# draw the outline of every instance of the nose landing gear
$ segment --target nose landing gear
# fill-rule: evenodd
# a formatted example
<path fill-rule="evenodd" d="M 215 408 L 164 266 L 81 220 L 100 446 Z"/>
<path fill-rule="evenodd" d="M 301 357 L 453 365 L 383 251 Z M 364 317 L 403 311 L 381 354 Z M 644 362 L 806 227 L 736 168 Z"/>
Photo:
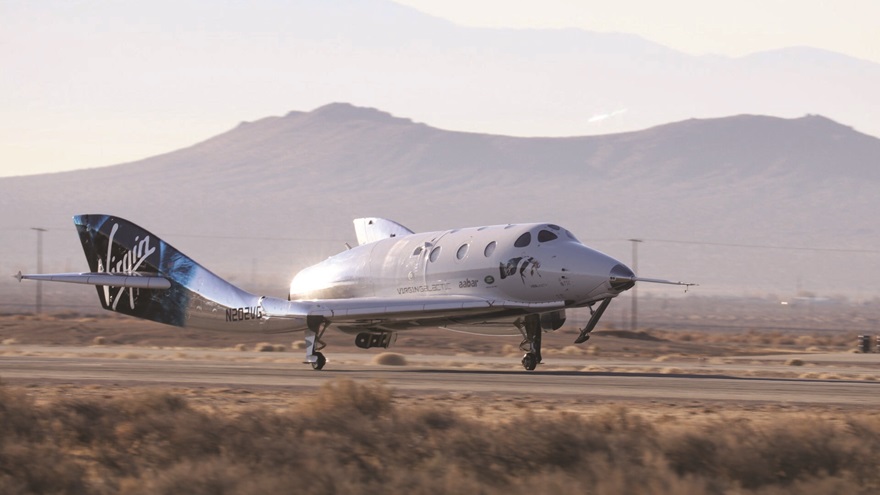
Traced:
<path fill-rule="evenodd" d="M 612 298 L 610 297 L 603 300 L 597 309 L 594 311 L 591 305 L 590 307 L 591 317 L 584 329 L 582 329 L 578 337 L 574 342 L 576 344 L 580 344 L 587 341 L 590 337 L 590 335 L 610 303 Z"/>
<path fill-rule="evenodd" d="M 522 359 L 522 366 L 528 371 L 533 371 L 542 362 L 541 349 L 542 333 L 540 316 L 536 314 L 525 316 L 524 324 L 519 328 L 523 334 L 524 338 L 519 348 L 527 352 Z"/>

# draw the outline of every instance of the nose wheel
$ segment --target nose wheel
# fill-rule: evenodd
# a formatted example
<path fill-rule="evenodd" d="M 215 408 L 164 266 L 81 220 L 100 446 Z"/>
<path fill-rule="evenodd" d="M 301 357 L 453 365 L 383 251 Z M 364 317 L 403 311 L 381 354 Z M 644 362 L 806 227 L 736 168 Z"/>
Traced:
<path fill-rule="evenodd" d="M 528 353 L 523 356 L 522 360 L 522 364 L 525 370 L 532 371 L 536 369 L 538 363 L 538 359 L 534 353 Z"/>

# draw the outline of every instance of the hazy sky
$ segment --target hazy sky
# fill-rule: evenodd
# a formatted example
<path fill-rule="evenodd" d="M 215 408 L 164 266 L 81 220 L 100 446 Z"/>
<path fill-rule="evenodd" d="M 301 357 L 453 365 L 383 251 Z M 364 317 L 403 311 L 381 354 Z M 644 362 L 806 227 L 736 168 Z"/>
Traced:
<path fill-rule="evenodd" d="M 483 27 L 560 28 L 574 27 L 592 31 L 631 33 L 689 54 L 718 54 L 737 56 L 764 50 L 794 46 L 810 46 L 838 52 L 880 63 L 880 2 L 873 0 L 843 0 L 836 2 L 825 0 L 745 0 L 729 1 L 683 0 L 627 0 L 605 1 L 570 0 L 544 0 L 537 2 L 526 0 L 395 0 L 400 3 L 463 25 Z"/>
<path fill-rule="evenodd" d="M 308 24 L 311 12 L 321 19 L 365 16 L 359 9 L 376 9 L 371 0 L 354 0 L 353 14 L 346 12 L 350 4 L 309 0 L 135 1 L 0 0 L 0 176 L 31 174 L 123 163 L 178 149 L 234 127 L 238 122 L 298 110 L 310 110 L 334 100 L 381 108 L 394 100 L 396 114 L 447 128 L 451 125 L 431 112 L 410 112 L 407 102 L 433 97 L 432 93 L 400 95 L 381 79 L 382 65 L 376 66 L 366 85 L 352 83 L 354 68 L 330 67 L 329 56 L 369 65 L 372 51 L 389 47 L 349 47 L 343 38 L 336 43 L 316 42 L 325 26 Z M 402 4 L 462 25 L 482 27 L 540 28 L 574 27 L 595 31 L 632 33 L 689 54 L 741 55 L 762 50 L 801 45 L 825 49 L 880 63 L 880 2 L 868 0 L 819 1 L 743 0 L 735 2 L 620 0 L 615 2 L 575 0 L 514 1 L 488 0 L 400 0 Z M 511 132 L 501 115 L 473 129 L 501 133 Z M 537 126 L 534 134 L 561 135 L 573 130 Z M 447 80 L 439 78 L 433 94 L 442 94 Z M 442 58 L 442 47 L 430 46 Z"/>

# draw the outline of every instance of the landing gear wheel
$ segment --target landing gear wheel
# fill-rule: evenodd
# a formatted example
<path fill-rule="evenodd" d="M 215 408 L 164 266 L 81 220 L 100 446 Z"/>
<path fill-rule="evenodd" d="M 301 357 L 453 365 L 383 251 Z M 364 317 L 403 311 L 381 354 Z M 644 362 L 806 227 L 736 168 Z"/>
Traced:
<path fill-rule="evenodd" d="M 533 353 L 528 353 L 523 356 L 522 363 L 523 366 L 526 370 L 531 371 L 535 370 L 538 363 L 537 356 Z"/>
<path fill-rule="evenodd" d="M 320 352 L 316 352 L 314 355 L 317 357 L 317 361 L 310 364 L 314 370 L 320 370 L 324 367 L 326 363 L 326 359 L 324 355 Z"/>

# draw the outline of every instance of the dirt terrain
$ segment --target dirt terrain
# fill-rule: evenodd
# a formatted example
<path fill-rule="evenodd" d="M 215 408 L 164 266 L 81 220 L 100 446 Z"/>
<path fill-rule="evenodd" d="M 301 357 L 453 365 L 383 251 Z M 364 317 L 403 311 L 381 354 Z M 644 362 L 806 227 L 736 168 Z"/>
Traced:
<path fill-rule="evenodd" d="M 287 493 L 292 486 L 308 486 L 311 493 L 557 493 L 749 494 L 820 493 L 876 493 L 880 486 L 874 459 L 880 447 L 880 353 L 856 353 L 856 335 L 869 334 L 876 317 L 861 308 L 847 312 L 819 307 L 798 316 L 771 304 L 730 318 L 709 303 L 699 315 L 654 314 L 652 327 L 629 332 L 605 323 L 585 345 L 575 346 L 576 326 L 544 335 L 544 362 L 535 373 L 522 371 L 518 338 L 475 336 L 435 329 L 401 335 L 392 349 L 357 350 L 348 334 L 327 332 L 328 367 L 317 373 L 304 364 L 299 335 L 245 335 L 191 331 L 108 314 L 0 315 L 0 466 L 0 484 L 10 493 L 181 493 L 214 494 Z"/>
<path fill-rule="evenodd" d="M 747 312 L 741 322 L 712 313 L 717 304 L 705 303 L 697 314 L 679 316 L 667 310 L 673 305 L 648 303 L 646 321 L 666 321 L 662 329 L 650 328 L 641 331 L 617 330 L 606 322 L 585 345 L 572 344 L 578 330 L 571 326 L 544 335 L 544 371 L 604 373 L 689 374 L 796 379 L 830 379 L 872 382 L 880 379 L 880 361 L 846 361 L 855 353 L 858 331 L 830 330 L 827 325 L 841 313 L 851 315 L 847 326 L 856 327 L 875 317 L 862 311 L 837 312 L 823 307 L 810 310 L 806 318 L 781 319 L 778 306 L 765 304 Z M 129 360 L 148 359 L 275 363 L 301 369 L 303 349 L 299 334 L 253 335 L 186 330 L 108 313 L 93 315 L 64 313 L 45 315 L 16 314 L 0 316 L 0 357 L 24 355 L 62 357 L 73 354 L 64 347 L 79 347 L 88 356 Z M 330 330 L 325 336 L 330 363 L 375 366 L 400 363 L 422 368 L 520 371 L 518 338 L 469 335 L 437 329 L 401 334 L 390 352 L 381 349 L 361 350 L 353 346 L 352 336 Z M 733 412 L 777 412 L 780 408 L 774 404 L 691 403 L 657 400 L 647 403 L 643 400 L 584 401 L 542 396 L 535 407 L 581 413 L 610 403 L 636 406 L 658 416 L 688 414 L 698 411 Z M 169 388 L 204 406 L 234 409 L 257 403 L 287 408 L 312 391 L 290 393 L 277 389 L 200 386 L 186 387 L 176 384 Z M 451 394 L 395 392 L 394 400 L 403 403 L 436 403 L 475 416 L 521 409 L 530 402 L 528 391 L 518 398 L 478 395 L 465 390 Z M 4 379 L 10 385 L 28 387 L 28 394 L 42 401 L 57 396 L 107 396 L 137 387 L 150 388 L 156 385 L 130 385 L 116 388 L 111 384 L 78 384 L 75 375 L 68 382 Z M 836 406 L 808 406 L 834 412 Z M 149 353 L 160 350 L 169 351 L 156 356 Z M 809 407 L 786 405 L 783 409 Z"/>

